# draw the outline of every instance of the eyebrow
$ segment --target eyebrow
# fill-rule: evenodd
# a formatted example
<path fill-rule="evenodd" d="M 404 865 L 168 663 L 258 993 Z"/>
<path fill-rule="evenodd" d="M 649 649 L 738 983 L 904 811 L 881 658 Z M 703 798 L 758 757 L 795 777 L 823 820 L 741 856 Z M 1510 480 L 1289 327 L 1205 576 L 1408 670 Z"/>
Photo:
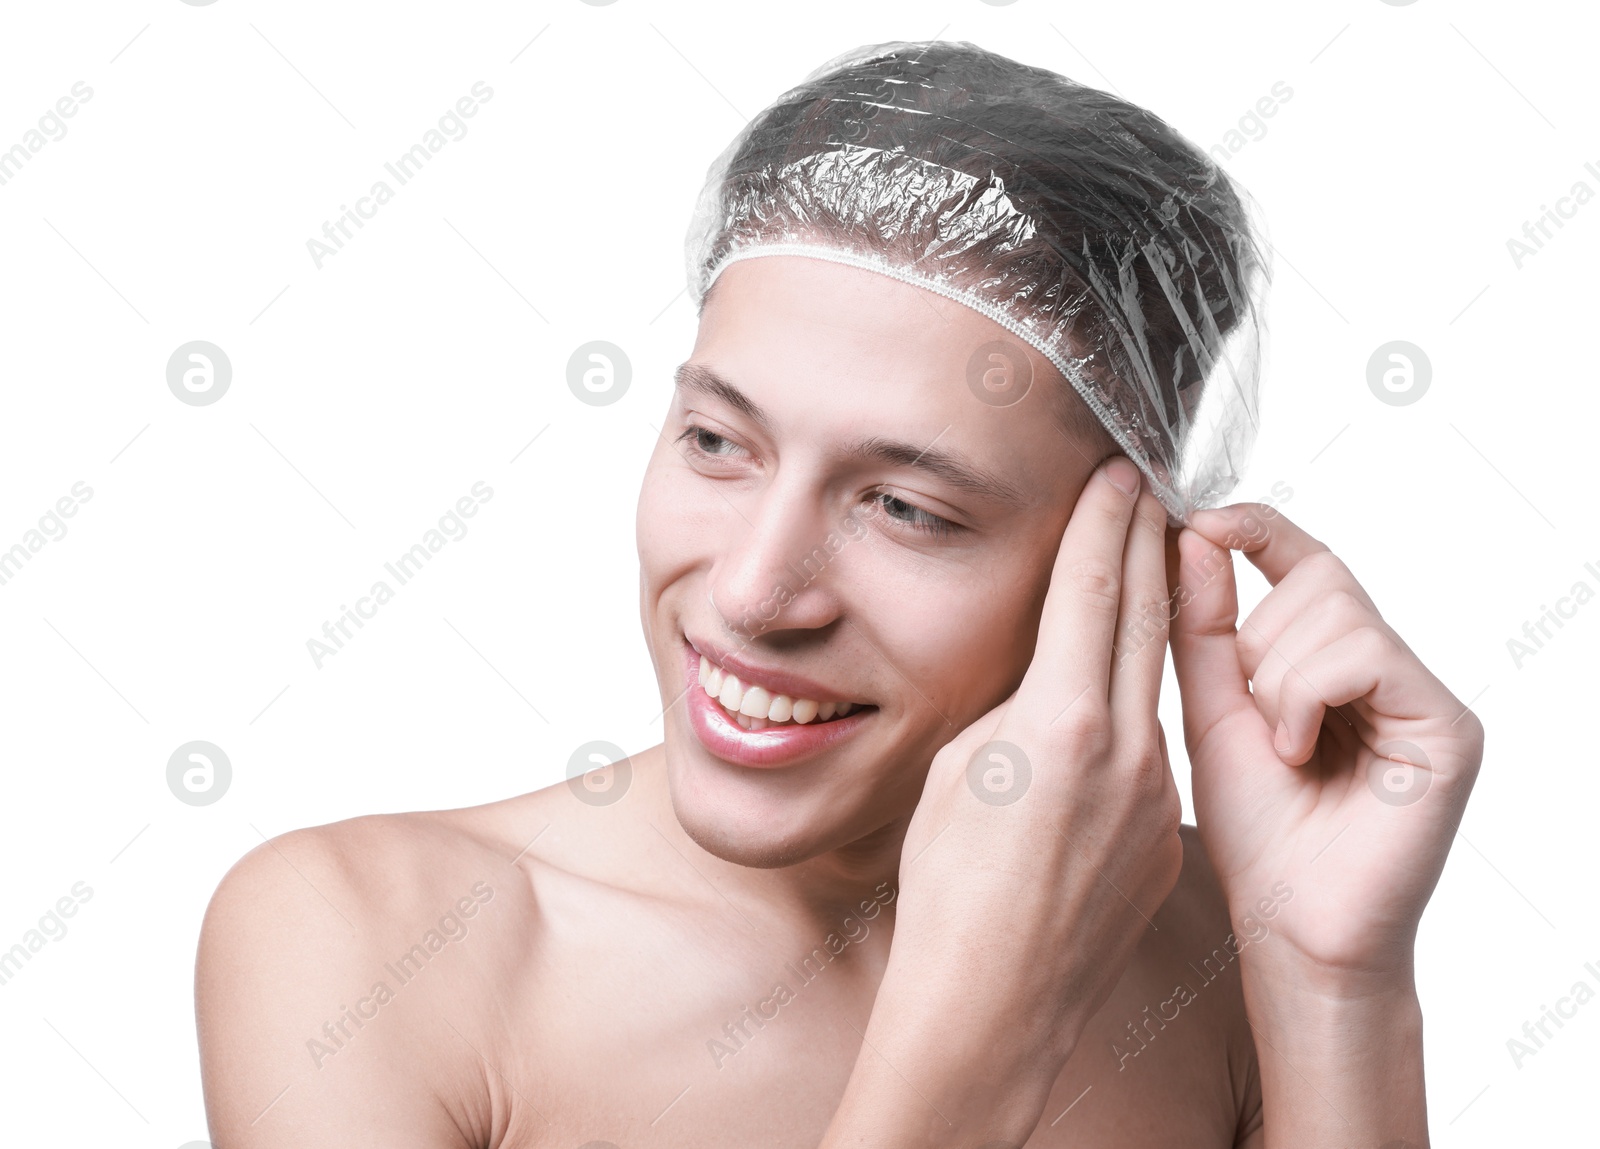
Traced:
<path fill-rule="evenodd" d="M 921 470 L 957 489 L 1012 506 L 1028 506 L 1033 501 L 1020 488 L 998 475 L 975 464 L 956 452 L 929 444 L 923 447 L 878 436 L 870 436 L 850 444 L 843 452 L 845 458 Z M 730 382 L 704 364 L 684 363 L 675 370 L 675 384 L 681 390 L 693 391 L 724 402 L 766 431 L 771 431 L 771 419 L 764 410 Z"/>

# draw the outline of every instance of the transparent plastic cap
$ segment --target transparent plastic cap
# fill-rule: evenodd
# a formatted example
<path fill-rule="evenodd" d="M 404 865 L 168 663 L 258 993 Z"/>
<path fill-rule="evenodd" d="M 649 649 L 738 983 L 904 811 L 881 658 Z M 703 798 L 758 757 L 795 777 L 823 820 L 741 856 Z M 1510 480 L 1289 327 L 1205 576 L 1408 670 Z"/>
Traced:
<path fill-rule="evenodd" d="M 1114 96 L 965 43 L 936 41 L 867 44 L 823 65 L 754 118 L 711 165 L 685 241 L 690 296 L 698 312 L 721 271 L 739 259 L 778 254 L 806 255 L 878 271 L 971 306 L 1046 356 L 1147 479 L 1175 522 L 1186 522 L 1191 511 L 1220 504 L 1236 486 L 1256 436 L 1269 265 L 1263 218 L 1254 201 L 1203 152 L 1155 115 Z"/>

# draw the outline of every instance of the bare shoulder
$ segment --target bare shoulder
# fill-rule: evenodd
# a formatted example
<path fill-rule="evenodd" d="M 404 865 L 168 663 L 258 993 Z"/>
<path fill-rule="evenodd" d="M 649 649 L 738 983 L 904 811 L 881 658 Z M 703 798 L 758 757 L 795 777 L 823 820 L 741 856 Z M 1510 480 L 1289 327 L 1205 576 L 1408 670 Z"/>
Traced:
<path fill-rule="evenodd" d="M 495 918 L 515 922 L 519 883 L 502 835 L 505 820 L 488 806 L 458 810 L 367 816 L 286 833 L 254 847 L 226 873 L 211 900 L 203 920 L 196 966 L 196 1006 L 207 1113 L 214 1141 L 263 1149 L 329 1138 L 351 1145 L 462 1146 L 487 1144 L 492 1120 L 481 1063 L 468 1036 L 450 1027 L 463 986 L 479 986 L 497 967 Z"/>
<path fill-rule="evenodd" d="M 261 843 L 242 857 L 223 877 L 209 912 L 228 905 L 236 891 L 261 896 L 276 892 L 298 904 L 312 905 L 305 895 L 312 894 L 332 921 L 351 927 L 355 925 L 348 913 L 389 916 L 417 901 L 437 902 L 437 895 L 467 872 L 510 864 L 498 809 L 512 803 L 496 803 L 490 806 L 361 816 L 337 822 L 291 831 Z M 335 904 L 322 886 L 333 886 L 354 904 Z"/>
<path fill-rule="evenodd" d="M 1161 937 L 1152 966 L 1167 972 L 1167 993 L 1155 1009 L 1158 1027 L 1141 1026 L 1148 1053 L 1162 1018 L 1195 1014 L 1195 1036 L 1202 1042 L 1215 1075 L 1210 1087 L 1229 1104 L 1229 1116 L 1237 1121 L 1232 1144 L 1256 1145 L 1261 1134 L 1261 1087 L 1254 1037 L 1246 1016 L 1239 958 L 1250 945 L 1270 944 L 1272 918 L 1293 893 L 1283 886 L 1262 892 L 1253 912 L 1235 921 L 1196 827 L 1182 824 L 1183 864 L 1175 890 L 1155 917 Z"/>
<path fill-rule="evenodd" d="M 1080 1111 L 1079 1132 L 1102 1134 L 1108 1143 L 1128 1144 L 1126 1129 L 1115 1124 L 1131 1113 L 1145 1113 L 1152 1097 L 1161 1097 L 1183 1116 L 1186 1144 L 1248 1147 L 1260 1120 L 1260 1089 L 1254 1042 L 1245 1012 L 1238 957 L 1247 945 L 1264 943 L 1268 935 L 1235 924 L 1195 827 L 1182 825 L 1183 863 L 1176 886 L 1154 917 L 1121 981 L 1086 1029 L 1069 1065 L 1069 1078 L 1057 1083 L 1063 1107 L 1090 1083 L 1103 1100 L 1095 1111 Z"/>
<path fill-rule="evenodd" d="M 1242 990 L 1237 972 L 1239 943 L 1224 895 L 1194 826 L 1180 826 L 1184 860 L 1177 882 L 1151 922 L 1113 999 L 1126 998 L 1130 990 L 1147 998 L 1158 993 L 1163 1000 L 1176 996 L 1184 1011 L 1206 1019 L 1200 1027 L 1213 1032 L 1234 1026 L 1244 1028 Z M 1181 986 L 1193 992 L 1186 994 L 1174 992 Z M 1153 1008 L 1148 1012 L 1156 1016 L 1163 1011 Z"/>

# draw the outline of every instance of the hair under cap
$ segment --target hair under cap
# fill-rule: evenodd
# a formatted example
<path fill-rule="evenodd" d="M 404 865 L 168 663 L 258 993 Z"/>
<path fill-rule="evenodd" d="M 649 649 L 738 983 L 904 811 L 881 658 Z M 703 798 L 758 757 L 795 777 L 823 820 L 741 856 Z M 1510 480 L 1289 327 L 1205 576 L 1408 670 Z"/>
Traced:
<path fill-rule="evenodd" d="M 1260 213 L 1251 198 L 1205 154 L 1157 116 L 1117 97 L 961 41 L 864 45 L 825 64 L 755 117 L 711 165 L 685 241 L 689 292 L 698 313 L 722 269 L 741 259 L 776 254 L 806 255 L 877 271 L 962 302 L 1045 355 L 1147 479 L 1175 522 L 1221 501 L 1235 488 L 1255 438 L 1264 343 L 1263 311 L 1270 274 Z M 978 397 L 1000 406 L 1027 397 L 1027 378 L 1008 395 L 1003 371 L 1000 388 Z"/>

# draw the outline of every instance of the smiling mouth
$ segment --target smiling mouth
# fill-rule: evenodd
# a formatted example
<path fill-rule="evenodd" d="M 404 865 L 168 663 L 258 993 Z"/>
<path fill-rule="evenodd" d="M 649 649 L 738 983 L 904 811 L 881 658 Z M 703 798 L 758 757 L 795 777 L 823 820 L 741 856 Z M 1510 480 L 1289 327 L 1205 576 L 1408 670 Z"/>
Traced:
<path fill-rule="evenodd" d="M 820 700 L 776 694 L 762 687 L 744 682 L 701 655 L 699 659 L 699 686 L 710 698 L 717 702 L 728 716 L 746 730 L 757 731 L 775 727 L 824 724 L 845 717 L 858 710 L 871 709 L 868 705 L 850 701 Z"/>

